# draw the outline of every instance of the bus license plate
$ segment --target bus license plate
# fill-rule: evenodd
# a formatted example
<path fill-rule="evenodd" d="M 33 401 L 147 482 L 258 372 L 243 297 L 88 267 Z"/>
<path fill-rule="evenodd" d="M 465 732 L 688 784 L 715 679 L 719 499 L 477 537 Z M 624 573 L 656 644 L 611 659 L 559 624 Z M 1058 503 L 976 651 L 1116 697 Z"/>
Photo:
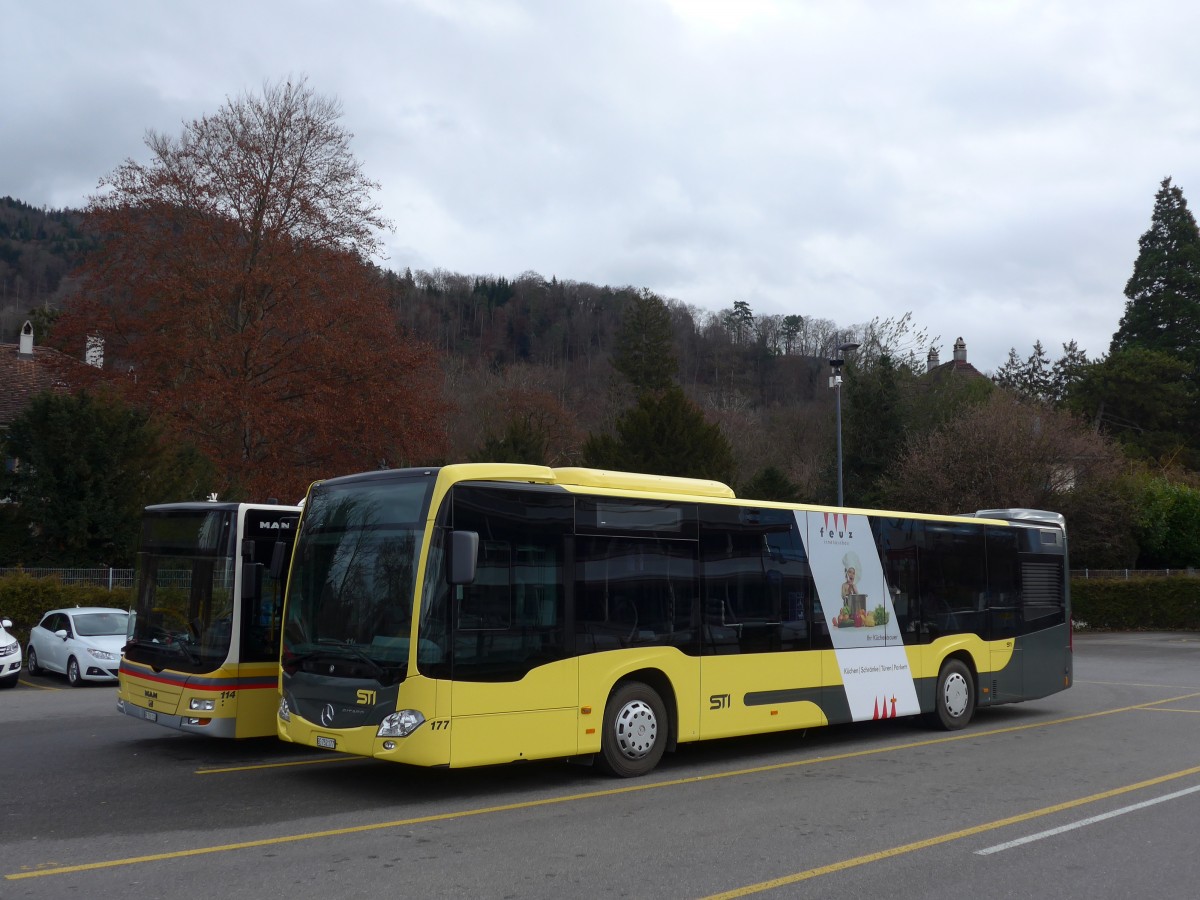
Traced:
<path fill-rule="evenodd" d="M 153 711 L 148 710 L 144 710 L 144 716 L 146 720 L 153 722 L 157 722 L 157 713 Z"/>
<path fill-rule="evenodd" d="M 336 741 L 333 737 L 318 736 L 316 739 L 316 743 L 317 747 L 327 749 L 336 749 Z"/>

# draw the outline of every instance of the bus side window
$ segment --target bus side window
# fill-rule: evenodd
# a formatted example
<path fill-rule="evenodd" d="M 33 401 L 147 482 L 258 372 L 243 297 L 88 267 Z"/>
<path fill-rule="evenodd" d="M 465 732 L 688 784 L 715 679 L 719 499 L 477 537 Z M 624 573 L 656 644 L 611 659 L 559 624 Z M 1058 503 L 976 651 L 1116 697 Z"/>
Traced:
<path fill-rule="evenodd" d="M 923 537 L 923 523 L 912 519 L 880 517 L 871 521 L 881 559 L 886 583 L 896 615 L 898 629 L 905 644 L 918 644 L 929 628 L 922 623 L 922 610 L 919 604 L 918 557 L 919 547 Z"/>

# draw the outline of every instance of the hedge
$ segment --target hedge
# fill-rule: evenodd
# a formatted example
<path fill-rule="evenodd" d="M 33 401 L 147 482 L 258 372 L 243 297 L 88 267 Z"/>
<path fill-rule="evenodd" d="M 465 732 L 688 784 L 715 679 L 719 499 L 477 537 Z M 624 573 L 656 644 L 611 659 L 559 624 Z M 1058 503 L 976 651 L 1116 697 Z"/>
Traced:
<path fill-rule="evenodd" d="M 1121 630 L 1200 630 L 1200 577 L 1181 575 L 1168 577 L 1132 577 L 1128 579 L 1076 578 L 1071 579 L 1072 617 L 1079 625 L 1090 628 Z M 96 586 L 65 586 L 55 577 L 36 578 L 19 574 L 0 577 L 0 616 L 13 620 L 13 632 L 23 646 L 27 644 L 29 631 L 49 609 L 80 606 L 103 606 L 127 609 L 132 605 L 132 590 L 127 588 L 108 589 Z"/>
<path fill-rule="evenodd" d="M 11 619 L 14 627 L 10 630 L 23 646 L 27 645 L 29 632 L 47 611 L 60 608 L 94 606 L 130 609 L 132 592 L 129 588 L 108 589 L 100 586 L 64 586 L 58 578 L 53 576 L 37 578 L 23 574 L 0 577 L 0 618 Z"/>
<path fill-rule="evenodd" d="M 1072 616 L 1077 624 L 1090 628 L 1121 630 L 1200 630 L 1200 577 L 1181 575 L 1168 577 L 1132 577 L 1128 579 L 1075 578 L 1071 579 Z"/>

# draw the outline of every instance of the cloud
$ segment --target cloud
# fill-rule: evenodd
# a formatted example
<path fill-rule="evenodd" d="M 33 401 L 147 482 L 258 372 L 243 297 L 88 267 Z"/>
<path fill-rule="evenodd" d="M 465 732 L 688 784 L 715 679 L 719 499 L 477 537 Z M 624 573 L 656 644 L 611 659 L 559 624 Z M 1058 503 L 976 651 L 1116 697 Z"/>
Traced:
<path fill-rule="evenodd" d="M 397 230 L 387 238 L 389 266 L 511 276 L 530 270 L 569 279 L 638 286 L 714 311 L 745 299 L 756 312 L 827 317 L 844 326 L 912 311 L 916 322 L 942 338 L 943 357 L 960 334 L 979 368 L 995 369 L 1013 346 L 1024 356 L 1038 339 L 1052 352 L 1074 338 L 1094 356 L 1104 351 L 1124 309 L 1122 292 L 1163 176 L 1200 196 L 1193 48 L 1200 10 L 1183 4 L 1024 2 L 1002 4 L 675 0 L 363 2 L 345 8 L 316 1 L 135 3 L 101 6 L 80 2 L 14 6 L 6 24 L 27 38 L 5 60 L 23 84 L 0 112 L 0 192 L 39 205 L 77 205 L 126 157 L 143 158 L 146 129 L 175 133 L 182 121 L 215 111 L 225 99 L 277 79 L 305 75 L 314 89 L 341 99 L 353 146 Z"/>

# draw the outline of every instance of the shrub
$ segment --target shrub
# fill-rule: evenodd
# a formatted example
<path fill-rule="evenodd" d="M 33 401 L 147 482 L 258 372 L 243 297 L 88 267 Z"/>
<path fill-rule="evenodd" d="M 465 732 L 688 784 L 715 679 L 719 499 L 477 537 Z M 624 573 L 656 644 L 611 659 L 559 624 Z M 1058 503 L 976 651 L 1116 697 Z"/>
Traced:
<path fill-rule="evenodd" d="M 1174 577 L 1137 577 L 1126 579 L 1092 578 L 1073 578 L 1071 582 L 1073 618 L 1093 628 L 1124 630 L 1200 630 L 1200 577 L 1186 575 Z"/>
<path fill-rule="evenodd" d="M 127 588 L 108 589 L 100 586 L 64 586 L 59 578 L 53 576 L 37 578 L 23 574 L 0 577 L 0 616 L 13 620 L 12 632 L 23 646 L 27 645 L 29 632 L 47 610 L 59 608 L 82 606 L 101 606 L 128 609 L 131 605 L 132 591 Z"/>

